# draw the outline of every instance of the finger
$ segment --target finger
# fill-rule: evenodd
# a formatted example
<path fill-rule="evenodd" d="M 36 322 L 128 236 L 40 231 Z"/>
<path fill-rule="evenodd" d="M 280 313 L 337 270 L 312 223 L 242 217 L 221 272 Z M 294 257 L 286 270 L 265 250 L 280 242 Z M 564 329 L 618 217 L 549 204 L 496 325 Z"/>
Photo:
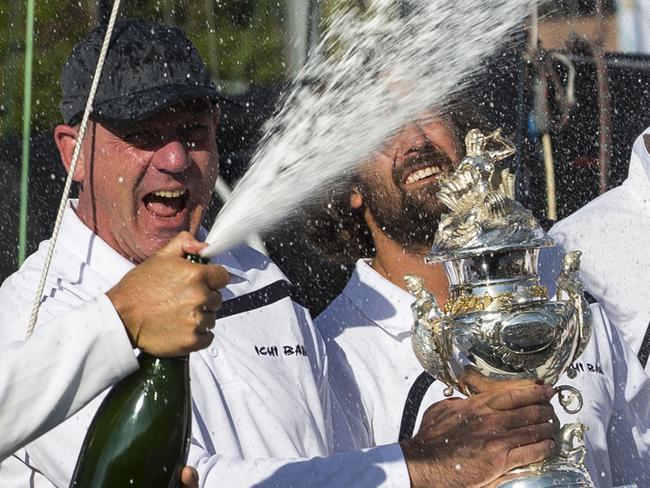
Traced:
<path fill-rule="evenodd" d="M 198 315 L 199 319 L 197 325 L 197 333 L 203 333 L 208 331 L 215 326 L 216 316 L 214 311 L 210 312 L 202 312 Z"/>
<path fill-rule="evenodd" d="M 209 313 L 214 313 L 218 311 L 222 303 L 222 296 L 220 292 L 216 291 L 210 290 L 206 299 L 203 306 L 203 311 Z"/>
<path fill-rule="evenodd" d="M 162 248 L 158 252 L 158 254 L 165 255 L 172 255 L 178 257 L 184 257 L 189 251 L 185 249 L 195 249 L 196 246 L 201 244 L 193 235 L 186 231 L 183 231 L 178 234 Z"/>
<path fill-rule="evenodd" d="M 556 415 L 552 405 L 548 404 L 537 404 L 519 408 L 513 410 L 499 411 L 500 420 L 504 429 L 515 429 L 521 427 L 525 427 L 528 425 L 534 425 L 546 422 L 550 424 L 550 420 Z"/>
<path fill-rule="evenodd" d="M 181 476 L 181 484 L 182 488 L 198 488 L 198 475 L 197 471 L 193 468 L 186 466 L 182 469 Z"/>
<path fill-rule="evenodd" d="M 552 426 L 553 424 L 554 430 L 554 438 L 557 439 L 559 438 L 561 430 L 561 424 L 559 419 L 555 413 L 554 414 L 550 422 Z"/>
<path fill-rule="evenodd" d="M 535 380 L 531 379 L 523 379 L 501 380 L 490 378 L 484 375 L 476 368 L 472 366 L 466 366 L 460 380 L 461 383 L 474 393 L 479 393 L 498 390 L 531 386 L 537 384 Z"/>
<path fill-rule="evenodd" d="M 214 334 L 209 330 L 206 330 L 197 335 L 196 347 L 194 350 L 204 349 L 209 346 L 212 342 L 214 338 Z"/>
<path fill-rule="evenodd" d="M 514 429 L 539 424 L 546 422 L 553 426 L 549 421 L 555 417 L 553 406 L 549 404 L 536 404 L 516 409 L 504 411 L 498 411 L 486 418 L 487 425 L 492 427 L 496 430 L 509 429 Z"/>
<path fill-rule="evenodd" d="M 206 327 L 197 327 L 196 331 L 192 335 L 188 342 L 184 347 L 183 354 L 188 354 L 192 352 L 200 350 L 210 346 L 214 338 L 214 334 Z"/>
<path fill-rule="evenodd" d="M 496 410 L 510 410 L 538 403 L 548 403 L 555 393 L 553 387 L 549 385 L 536 385 L 495 391 L 478 395 L 473 398 L 479 399 L 484 402 L 489 407 Z"/>
<path fill-rule="evenodd" d="M 504 440 L 509 448 L 512 449 L 541 442 L 545 440 L 553 440 L 556 432 L 554 426 L 549 422 L 544 422 L 544 423 L 522 427 L 515 429 L 502 432 L 500 437 Z"/>
<path fill-rule="evenodd" d="M 189 254 L 195 255 L 199 255 L 201 250 L 207 247 L 207 244 L 202 242 L 196 241 L 184 241 L 182 245 L 184 253 Z"/>
<path fill-rule="evenodd" d="M 210 264 L 212 265 L 206 265 L 203 270 L 204 278 L 206 284 L 210 289 L 214 290 L 218 290 L 224 288 L 229 282 L 229 274 L 223 266 Z"/>
<path fill-rule="evenodd" d="M 509 470 L 544 460 L 553 454 L 555 450 L 555 444 L 553 440 L 547 439 L 540 442 L 519 447 L 511 449 L 508 453 L 506 459 L 506 469 Z"/>

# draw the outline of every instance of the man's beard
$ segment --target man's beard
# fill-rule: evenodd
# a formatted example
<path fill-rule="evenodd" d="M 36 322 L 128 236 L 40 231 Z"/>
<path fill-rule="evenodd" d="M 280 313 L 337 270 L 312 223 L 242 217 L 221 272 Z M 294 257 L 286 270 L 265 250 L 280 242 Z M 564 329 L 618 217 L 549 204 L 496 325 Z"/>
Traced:
<path fill-rule="evenodd" d="M 360 189 L 365 203 L 376 222 L 387 236 L 411 254 L 418 254 L 427 253 L 431 247 L 437 230 L 441 214 L 448 210 L 437 198 L 435 193 L 440 189 L 436 181 L 412 191 L 405 191 L 403 182 L 406 176 L 414 166 L 420 163 L 422 159 L 433 157 L 438 161 L 443 168 L 452 169 L 454 165 L 447 155 L 439 151 L 418 157 L 398 168 L 393 168 L 392 177 L 393 183 L 390 188 L 373 177 L 360 181 Z"/>

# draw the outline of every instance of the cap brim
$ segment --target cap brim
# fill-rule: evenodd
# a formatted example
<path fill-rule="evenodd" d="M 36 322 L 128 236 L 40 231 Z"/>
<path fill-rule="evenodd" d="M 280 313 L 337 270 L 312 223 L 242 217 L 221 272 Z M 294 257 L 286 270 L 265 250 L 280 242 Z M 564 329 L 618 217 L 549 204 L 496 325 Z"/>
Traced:
<path fill-rule="evenodd" d="M 159 112 L 179 103 L 199 98 L 209 98 L 221 107 L 228 105 L 237 106 L 236 102 L 220 94 L 214 87 L 178 85 L 166 85 L 159 87 L 151 88 L 125 96 L 96 103 L 93 109 L 92 118 L 99 121 L 122 122 L 135 122 L 144 120 Z M 73 125 L 81 120 L 82 114 L 80 114 L 68 125 Z"/>

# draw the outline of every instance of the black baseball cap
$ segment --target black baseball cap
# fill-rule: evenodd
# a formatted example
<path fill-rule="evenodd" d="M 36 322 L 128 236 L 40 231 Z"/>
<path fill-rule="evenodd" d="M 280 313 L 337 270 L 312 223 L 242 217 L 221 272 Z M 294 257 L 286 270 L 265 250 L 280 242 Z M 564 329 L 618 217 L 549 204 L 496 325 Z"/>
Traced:
<path fill-rule="evenodd" d="M 158 112 L 178 103 L 198 98 L 208 98 L 218 103 L 226 100 L 218 92 L 201 57 L 182 29 L 139 19 L 124 19 L 115 23 L 93 106 L 92 118 L 101 121 L 126 122 L 143 120 Z M 62 69 L 61 80 L 62 91 L 61 110 L 66 125 L 73 125 L 81 121 L 107 26 L 99 26 L 75 46 Z"/>

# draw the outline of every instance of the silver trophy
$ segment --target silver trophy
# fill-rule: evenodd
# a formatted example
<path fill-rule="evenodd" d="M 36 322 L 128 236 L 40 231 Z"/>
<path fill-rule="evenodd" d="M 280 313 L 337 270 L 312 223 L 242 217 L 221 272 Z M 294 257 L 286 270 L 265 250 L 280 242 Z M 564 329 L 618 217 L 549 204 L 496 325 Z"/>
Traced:
<path fill-rule="evenodd" d="M 451 211 L 442 216 L 431 253 L 425 260 L 429 263 L 443 263 L 450 285 L 450 298 L 442 311 L 419 277 L 406 276 L 407 287 L 417 299 L 413 306 L 415 320 L 412 330 L 412 341 L 415 354 L 427 372 L 447 385 L 445 395 L 450 396 L 454 389 L 466 395 L 474 394 L 461 380 L 466 367 L 476 368 L 484 376 L 495 379 L 540 379 L 553 386 L 565 371 L 575 374 L 570 366 L 583 351 L 591 335 L 591 315 L 578 274 L 580 251 L 570 252 L 565 256 L 563 270 L 557 278 L 557 299 L 550 302 L 546 288 L 541 285 L 538 270 L 539 249 L 554 244 L 532 215 L 514 199 L 514 176 L 506 169 L 496 172 L 495 164 L 515 152 L 514 147 L 496 131 L 487 135 L 474 128 L 466 135 L 467 154 L 453 174 L 441 182 L 438 197 Z M 512 471 L 497 485 L 502 488 L 559 487 L 594 487 L 585 467 L 584 425 L 577 422 L 562 426 L 557 453 L 551 459 Z M 560 403 L 568 413 L 576 413 L 582 408 L 582 397 L 574 387 L 556 386 Z"/>

